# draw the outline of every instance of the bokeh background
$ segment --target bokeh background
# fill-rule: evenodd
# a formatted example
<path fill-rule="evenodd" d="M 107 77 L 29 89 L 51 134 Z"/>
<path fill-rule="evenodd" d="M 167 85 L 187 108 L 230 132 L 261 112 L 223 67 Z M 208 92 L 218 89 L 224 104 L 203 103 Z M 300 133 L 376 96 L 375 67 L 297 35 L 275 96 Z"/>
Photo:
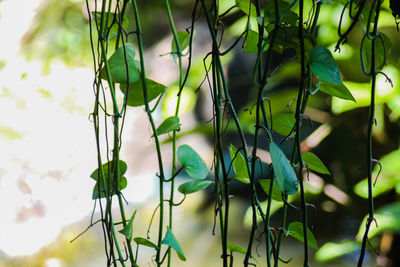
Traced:
<path fill-rule="evenodd" d="M 90 224 L 94 203 L 91 198 L 94 181 L 88 177 L 96 167 L 96 153 L 93 127 L 89 119 L 94 101 L 92 86 L 94 78 L 89 39 L 89 24 L 85 0 L 1 0 L 0 5 L 0 31 L 2 38 L 0 48 L 0 215 L 0 266 L 40 266 L 53 267 L 76 266 L 104 266 L 105 260 L 101 227 L 96 225 L 74 242 L 70 242 Z M 333 175 L 310 174 L 307 186 L 307 200 L 316 207 L 311 216 L 312 230 L 321 249 L 313 258 L 313 266 L 354 266 L 358 256 L 360 226 L 367 211 L 365 178 L 366 136 L 369 96 L 369 79 L 362 74 L 359 56 L 361 30 L 357 28 L 339 53 L 334 53 L 344 81 L 356 99 L 356 103 L 333 98 L 320 92 L 311 97 L 306 113 L 310 120 L 304 128 L 307 135 L 303 141 L 303 148 L 318 154 Z M 375 187 L 378 228 L 372 229 L 371 245 L 365 266 L 400 266 L 400 219 L 400 152 L 399 145 L 400 121 L 400 37 L 389 8 L 389 1 L 384 1 L 379 30 L 392 39 L 391 55 L 384 70 L 393 80 L 394 88 L 381 75 L 377 82 L 376 126 L 374 130 L 374 157 L 380 160 L 383 167 Z M 135 234 L 144 236 L 152 213 L 157 204 L 156 173 L 157 166 L 152 148 L 151 131 L 142 108 L 130 108 L 127 114 L 123 139 L 122 157 L 128 164 L 128 186 L 124 191 L 129 213 L 136 209 Z M 201 18 L 197 23 L 194 44 L 193 72 L 184 92 L 180 143 L 191 143 L 211 167 L 212 161 L 212 124 L 206 122 L 212 118 L 211 105 L 207 83 L 200 86 L 205 74 L 201 60 L 212 47 L 205 23 Z M 177 259 L 173 266 L 220 266 L 219 237 L 212 235 L 214 201 L 212 190 L 190 195 L 175 212 L 176 233 L 188 259 L 183 265 Z M 158 123 L 173 113 L 178 69 L 169 53 L 172 40 L 163 1 L 139 1 L 143 21 L 146 64 L 150 78 L 169 86 L 162 105 L 155 115 Z M 253 118 L 249 113 L 255 93 L 251 80 L 251 76 L 255 55 L 243 52 L 239 45 L 232 55 L 223 57 L 233 100 L 247 133 L 253 131 Z M 299 66 L 296 62 L 282 64 L 294 54 L 287 50 L 285 55 L 276 55 L 276 69 L 266 89 L 271 102 L 273 115 L 293 112 L 294 108 L 290 104 L 296 95 L 298 80 Z M 245 247 L 247 242 L 248 220 L 248 188 L 238 182 L 232 185 L 231 241 Z M 329 48 L 333 52 L 337 39 L 337 25 L 342 7 L 339 1 L 328 1 L 321 9 L 318 44 Z M 235 9 L 223 21 L 225 29 L 225 48 L 244 30 L 246 20 L 240 11 Z M 171 1 L 178 31 L 189 27 L 193 0 Z M 301 244 L 288 236 L 283 245 L 283 258 L 294 258 L 287 266 L 300 266 L 302 259 Z M 141 266 L 151 266 L 153 251 L 142 249 Z M 234 144 L 238 142 L 236 135 L 228 130 L 225 141 Z M 291 209 L 288 220 L 297 220 L 302 214 Z M 280 215 L 278 210 L 272 222 L 278 228 Z M 235 266 L 241 266 L 242 254 L 235 257 Z M 134 29 L 134 23 L 129 22 L 128 28 Z M 226 0 L 226 7 L 235 2 Z M 261 199 L 266 198 L 260 190 Z M 94 2 L 88 1 L 92 9 Z"/>

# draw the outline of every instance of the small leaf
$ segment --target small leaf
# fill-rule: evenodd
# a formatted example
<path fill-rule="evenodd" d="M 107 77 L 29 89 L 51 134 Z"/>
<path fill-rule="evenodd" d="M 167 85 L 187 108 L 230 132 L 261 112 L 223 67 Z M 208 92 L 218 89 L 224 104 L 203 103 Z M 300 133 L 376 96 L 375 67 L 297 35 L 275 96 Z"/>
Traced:
<path fill-rule="evenodd" d="M 171 231 L 169 227 L 167 228 L 167 232 L 164 238 L 161 243 L 171 247 L 172 248 L 176 251 L 178 256 L 182 261 L 186 261 L 186 258 L 178 242 L 175 237 Z"/>
<path fill-rule="evenodd" d="M 327 94 L 346 100 L 349 100 L 355 102 L 357 101 L 355 99 L 347 87 L 343 84 L 338 84 L 340 85 L 330 83 L 325 81 L 320 81 L 319 88 L 319 90 Z"/>
<path fill-rule="evenodd" d="M 247 0 L 235 0 L 236 4 L 236 6 L 246 14 L 249 15 L 249 14 L 253 17 L 257 17 L 257 14 L 255 6 L 249 1 Z"/>
<path fill-rule="evenodd" d="M 277 181 L 282 191 L 286 194 L 292 195 L 297 193 L 298 188 L 298 184 L 297 177 L 292 167 L 286 157 L 282 151 L 275 143 L 271 141 L 270 144 L 270 152 L 274 173 Z"/>
<path fill-rule="evenodd" d="M 179 45 L 180 45 L 181 53 L 189 46 L 190 42 L 190 33 L 186 31 L 179 31 L 177 33 Z M 172 40 L 171 46 L 172 56 L 175 62 L 178 57 L 178 53 L 176 43 L 174 37 Z"/>
<path fill-rule="evenodd" d="M 137 80 L 139 81 L 129 84 L 127 104 L 129 106 L 136 107 L 145 105 L 143 93 L 142 80 Z M 167 87 L 152 80 L 146 78 L 147 97 L 149 102 L 151 101 L 160 95 L 165 91 Z M 121 84 L 120 88 L 123 93 L 126 94 L 128 86 L 127 84 Z"/>
<path fill-rule="evenodd" d="M 133 227 L 133 222 L 136 214 L 136 210 L 135 210 L 130 219 L 124 228 L 122 230 L 118 231 L 125 236 L 127 240 L 132 241 Z"/>
<path fill-rule="evenodd" d="M 106 178 L 108 175 L 113 176 L 113 171 L 115 167 L 114 165 L 114 161 L 110 161 L 108 162 L 103 164 L 101 168 Z M 127 170 L 127 165 L 124 161 L 120 160 L 119 161 L 119 171 L 121 176 L 125 174 Z M 99 176 L 99 170 L 97 169 L 89 176 L 92 178 L 97 181 Z"/>
<path fill-rule="evenodd" d="M 340 73 L 335 61 L 330 51 L 324 47 L 315 47 L 311 50 L 310 57 L 310 66 L 313 73 L 318 76 L 322 80 L 338 85 L 342 84 Z"/>
<path fill-rule="evenodd" d="M 349 254 L 358 250 L 359 250 L 360 245 L 356 242 L 352 241 L 344 241 L 339 243 L 331 242 L 326 243 L 316 252 L 315 257 L 317 261 L 322 262 L 329 261 L 341 256 Z"/>
<path fill-rule="evenodd" d="M 195 181 L 187 182 L 182 184 L 178 187 L 178 191 L 183 194 L 190 194 L 204 189 L 214 182 L 209 180 L 202 180 L 200 181 Z"/>
<path fill-rule="evenodd" d="M 199 156 L 197 152 L 192 149 L 189 145 L 183 145 L 178 148 L 178 149 L 177 153 L 178 161 L 183 168 L 184 168 L 188 175 L 194 179 L 204 179 L 207 177 L 208 173 L 208 169 L 205 163 L 201 157 Z"/>
<path fill-rule="evenodd" d="M 292 222 L 294 223 L 290 223 L 288 227 L 287 233 L 298 240 L 302 242 L 304 242 L 303 228 L 303 224 L 300 222 Z M 309 246 L 317 250 L 318 248 L 318 246 L 315 238 L 310 229 L 307 226 L 307 240 L 308 246 Z"/>
<path fill-rule="evenodd" d="M 114 161 L 106 162 L 108 163 L 103 164 L 101 168 L 103 172 L 104 176 L 104 181 L 99 181 L 99 170 L 97 169 L 89 176 L 98 182 L 94 186 L 92 195 L 92 199 L 94 199 L 106 197 L 108 190 L 108 194 L 113 195 L 125 188 L 127 185 L 127 181 L 125 177 L 121 177 L 127 170 L 127 166 L 124 161 L 120 160 L 119 163 L 119 172 L 120 182 L 118 188 L 113 190 L 115 177 L 114 173 L 116 166 L 114 166 Z M 104 185 L 106 186 L 110 185 L 110 187 L 107 191 Z M 100 194 L 98 191 L 100 188 Z"/>
<path fill-rule="evenodd" d="M 233 161 L 233 163 L 232 164 L 235 172 L 235 176 L 234 178 L 244 183 L 250 183 L 250 181 L 248 173 L 245 159 L 241 153 L 236 151 L 238 150 L 231 144 L 229 148 L 230 154 Z"/>
<path fill-rule="evenodd" d="M 134 238 L 134 241 L 139 245 L 141 245 L 153 248 L 158 249 L 158 246 L 149 240 L 141 237 L 138 237 Z"/>
<path fill-rule="evenodd" d="M 273 129 L 272 130 L 278 133 L 283 136 L 288 136 L 292 130 L 295 124 L 296 120 L 294 114 L 278 114 L 273 116 L 272 121 L 273 121 L 272 125 Z"/>
<path fill-rule="evenodd" d="M 320 159 L 314 154 L 310 152 L 304 152 L 303 154 L 302 152 L 302 157 L 303 161 L 307 164 L 308 168 L 319 173 L 324 174 L 331 174 Z"/>
<path fill-rule="evenodd" d="M 175 116 L 171 116 L 164 120 L 157 129 L 156 132 L 157 132 L 157 136 L 171 132 L 179 129 L 181 125 L 180 122 L 179 117 Z"/>
<path fill-rule="evenodd" d="M 108 60 L 108 63 L 113 84 L 114 83 L 132 83 L 138 81 L 140 77 L 140 65 L 139 61 L 134 60 L 135 52 L 133 45 L 125 45 L 125 53 L 123 46 L 119 47 Z M 107 80 L 107 76 L 105 67 L 103 67 L 100 72 L 100 78 Z M 129 81 L 128 77 L 127 72 L 129 75 Z"/>
<path fill-rule="evenodd" d="M 278 201 L 282 202 L 282 192 L 279 187 L 276 183 L 276 180 L 274 180 L 274 184 L 272 192 L 272 199 Z M 271 179 L 260 179 L 259 182 L 262 188 L 267 195 L 269 194 Z"/>

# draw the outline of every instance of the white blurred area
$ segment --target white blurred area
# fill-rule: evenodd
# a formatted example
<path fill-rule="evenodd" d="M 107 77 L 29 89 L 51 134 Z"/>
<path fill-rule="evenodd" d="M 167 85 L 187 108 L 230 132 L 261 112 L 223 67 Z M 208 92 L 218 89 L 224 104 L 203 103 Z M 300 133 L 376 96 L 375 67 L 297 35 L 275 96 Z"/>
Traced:
<path fill-rule="evenodd" d="M 93 106 L 93 93 L 92 88 L 93 70 L 89 68 L 69 68 L 62 62 L 52 61 L 48 72 L 43 73 L 43 63 L 39 61 L 28 61 L 19 55 L 21 39 L 28 29 L 40 4 L 40 0 L 2 0 L 0 4 L 0 31 L 2 38 L 0 53 L 0 127 L 0 211 L 1 215 L 0 226 L 0 251 L 11 257 L 33 254 L 57 238 L 63 227 L 90 215 L 93 207 L 92 192 L 94 181 L 88 177 L 96 167 L 96 152 L 93 125 L 88 118 Z M 127 187 L 128 201 L 143 201 L 152 191 L 152 179 L 136 177 L 144 186 L 140 188 Z M 128 116 L 124 130 L 129 133 L 133 118 Z"/>

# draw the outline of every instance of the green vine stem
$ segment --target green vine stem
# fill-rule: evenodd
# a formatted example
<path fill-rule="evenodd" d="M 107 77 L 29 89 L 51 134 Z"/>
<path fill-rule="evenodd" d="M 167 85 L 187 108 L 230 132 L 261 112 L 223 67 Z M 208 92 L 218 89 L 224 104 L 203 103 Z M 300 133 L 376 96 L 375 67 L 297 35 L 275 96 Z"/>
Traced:
<path fill-rule="evenodd" d="M 139 49 L 140 62 L 141 72 L 141 76 L 143 92 L 145 106 L 145 110 L 148 116 L 152 129 L 156 147 L 158 160 L 159 170 L 159 197 L 160 213 L 159 224 L 157 248 L 156 259 L 155 259 L 157 266 L 161 266 L 161 261 L 160 257 L 161 253 L 161 244 L 163 233 L 163 229 L 164 221 L 163 223 L 164 215 L 164 181 L 165 177 L 164 172 L 161 152 L 159 139 L 156 133 L 156 128 L 151 111 L 149 104 L 147 93 L 146 78 L 144 62 L 144 56 L 142 38 L 142 33 L 138 9 L 137 5 L 136 0 L 132 0 L 134 11 L 136 27 L 136 31 L 137 41 Z"/>
<path fill-rule="evenodd" d="M 368 182 L 368 202 L 369 212 L 366 224 L 366 227 L 362 241 L 361 249 L 359 258 L 357 266 L 360 267 L 363 265 L 363 261 L 365 256 L 366 247 L 368 240 L 368 234 L 371 224 L 375 221 L 374 214 L 373 182 L 372 173 L 373 162 L 372 141 L 372 134 L 375 117 L 375 102 L 376 80 L 377 73 L 375 55 L 376 57 L 376 40 L 378 36 L 378 23 L 382 1 L 380 0 L 375 0 L 372 5 L 371 11 L 369 15 L 368 21 L 370 22 L 373 14 L 372 9 L 376 5 L 375 18 L 371 39 L 371 59 L 370 57 L 371 67 L 370 71 L 371 79 L 371 96 L 369 111 L 368 129 L 367 136 L 367 170 L 368 174 L 367 178 Z M 369 30 L 364 34 L 369 35 Z M 369 28 L 369 22 L 368 25 Z"/>

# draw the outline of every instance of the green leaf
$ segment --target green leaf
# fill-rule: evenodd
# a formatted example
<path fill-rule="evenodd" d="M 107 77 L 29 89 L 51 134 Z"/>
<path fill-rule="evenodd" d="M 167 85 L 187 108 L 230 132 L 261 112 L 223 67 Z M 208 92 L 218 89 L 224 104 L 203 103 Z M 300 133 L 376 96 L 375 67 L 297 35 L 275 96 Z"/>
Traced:
<path fill-rule="evenodd" d="M 238 150 L 231 144 L 229 148 L 230 154 L 233 161 L 232 164 L 235 172 L 235 176 L 234 178 L 244 183 L 250 183 L 250 181 L 247 169 L 246 161 L 242 154 L 236 151 Z"/>
<path fill-rule="evenodd" d="M 220 14 L 220 15 L 224 13 L 230 9 L 231 7 L 235 6 L 235 0 L 218 0 L 218 14 Z"/>
<path fill-rule="evenodd" d="M 319 76 L 320 79 L 333 84 L 340 85 L 342 84 L 340 73 L 335 61 L 331 53 L 327 48 L 318 46 L 319 47 L 315 47 L 311 50 L 310 57 L 310 66 L 312 71 L 315 75 Z"/>
<path fill-rule="evenodd" d="M 293 222 L 291 223 L 290 223 L 287 230 L 287 234 L 291 236 L 304 243 L 303 226 L 304 225 L 300 222 Z M 317 250 L 318 248 L 318 246 L 315 238 L 310 229 L 307 226 L 307 240 L 308 246 L 309 246 Z"/>
<path fill-rule="evenodd" d="M 249 30 L 245 41 L 243 53 L 258 53 L 258 47 L 259 37 L 259 33 L 255 31 L 251 30 Z M 267 50 L 269 46 L 267 44 L 264 48 L 264 52 L 265 51 Z"/>
<path fill-rule="evenodd" d="M 181 53 L 189 46 L 190 42 L 190 33 L 186 31 L 179 31 L 177 33 L 179 45 L 180 45 Z M 172 40 L 171 46 L 172 56 L 175 62 L 178 57 L 178 53 L 176 43 L 174 37 Z"/>
<path fill-rule="evenodd" d="M 112 178 L 114 175 L 113 173 L 115 169 L 114 162 L 112 159 L 112 161 L 102 164 L 101 168 L 106 179 L 106 181 L 109 174 Z M 125 174 L 127 170 L 127 165 L 124 161 L 120 160 L 119 161 L 119 171 L 121 176 Z M 99 176 L 99 170 L 97 169 L 89 176 L 92 178 L 97 181 Z"/>
<path fill-rule="evenodd" d="M 303 154 L 302 152 L 302 157 L 303 161 L 307 164 L 308 168 L 319 173 L 324 174 L 331 174 L 320 159 L 314 154 L 310 152 L 304 152 Z"/>
<path fill-rule="evenodd" d="M 214 182 L 209 180 L 202 180 L 200 181 L 195 181 L 187 182 L 182 184 L 178 187 L 178 191 L 183 194 L 190 194 L 204 189 Z"/>
<path fill-rule="evenodd" d="M 111 40 L 112 39 L 117 35 L 119 27 L 118 23 L 114 20 L 115 16 L 115 13 L 109 12 L 104 12 L 105 20 L 106 23 L 107 21 L 107 24 L 104 31 L 108 35 L 107 40 Z M 102 12 L 95 11 L 90 13 L 92 13 L 92 19 L 95 21 L 100 29 L 101 17 Z M 128 22 L 129 22 L 126 16 L 124 16 L 122 22 L 122 28 L 126 28 L 128 26 Z"/>
<path fill-rule="evenodd" d="M 320 262 L 323 262 L 331 260 L 344 255 L 349 254 L 358 250 L 359 250 L 360 245 L 357 243 L 353 241 L 344 241 L 338 243 L 334 242 L 330 242 L 326 243 L 317 251 L 315 255 L 315 259 Z"/>
<path fill-rule="evenodd" d="M 101 183 L 98 181 L 93 188 L 92 199 L 95 199 L 107 197 L 107 192 L 106 187 L 107 189 L 107 182 L 105 182 L 105 187 L 103 183 Z M 127 187 L 127 181 L 126 177 L 124 177 L 120 178 L 120 182 L 117 190 L 112 190 L 114 185 L 114 176 L 109 176 L 111 177 L 110 182 L 110 187 L 108 191 L 109 195 L 114 195 Z M 100 194 L 99 191 L 99 184 L 100 186 Z"/>
<path fill-rule="evenodd" d="M 156 130 L 157 136 L 168 133 L 172 131 L 177 130 L 179 129 L 181 125 L 180 122 L 179 117 L 175 116 L 171 116 L 164 120 Z"/>
<path fill-rule="evenodd" d="M 319 90 L 327 94 L 346 100 L 349 100 L 355 102 L 357 101 L 355 99 L 347 87 L 343 84 L 338 84 L 340 85 L 330 83 L 325 81 L 320 81 L 319 86 Z"/>
<path fill-rule="evenodd" d="M 375 39 L 375 58 L 376 68 L 380 70 L 383 66 L 385 61 L 385 51 L 386 53 L 386 59 L 388 59 L 390 55 L 392 47 L 392 42 L 390 38 L 386 35 L 382 33 L 378 33 L 382 36 L 382 39 L 379 37 Z M 365 66 L 368 72 L 370 70 L 371 62 L 371 56 L 372 40 L 365 38 L 363 46 L 363 55 Z M 383 38 L 383 43 L 382 41 Z"/>
<path fill-rule="evenodd" d="M 141 245 L 153 248 L 158 249 L 158 246 L 149 240 L 141 237 L 138 237 L 134 238 L 134 241 L 139 245 Z"/>
<path fill-rule="evenodd" d="M 232 243 L 228 243 L 227 245 L 227 249 L 232 252 L 237 252 L 241 254 L 245 254 L 244 255 L 247 253 L 247 250 L 243 248 L 238 245 Z"/>
<path fill-rule="evenodd" d="M 108 63 L 113 84 L 114 83 L 132 83 L 138 81 L 140 77 L 140 65 L 139 61 L 134 60 L 135 52 L 135 48 L 131 45 L 125 45 L 125 53 L 123 46 L 119 47 L 108 60 Z M 100 72 L 100 78 L 107 80 L 107 76 L 105 67 L 103 67 Z M 127 75 L 129 73 L 129 81 Z M 124 57 L 126 53 L 126 58 Z"/>
<path fill-rule="evenodd" d="M 247 254 L 247 250 L 238 245 L 237 245 L 233 243 L 228 243 L 227 245 L 227 249 L 231 252 L 235 252 L 245 255 Z M 255 260 L 258 263 L 257 259 L 255 257 L 251 256 L 251 258 Z"/>
<path fill-rule="evenodd" d="M 235 0 L 236 4 L 236 6 L 246 14 L 249 15 L 249 10 L 252 17 L 257 17 L 257 14 L 255 6 L 248 0 Z"/>
<path fill-rule="evenodd" d="M 274 180 L 274 183 L 272 193 L 272 199 L 278 201 L 282 202 L 282 192 L 279 187 L 276 183 L 276 180 Z M 259 182 L 262 188 L 267 195 L 269 194 L 271 179 L 260 179 Z"/>
<path fill-rule="evenodd" d="M 133 227 L 133 222 L 136 214 L 136 210 L 135 210 L 130 219 L 124 228 L 122 230 L 118 231 L 125 236 L 127 240 L 132 241 Z"/>
<path fill-rule="evenodd" d="M 294 6 L 285 1 L 279 0 L 278 4 L 279 8 L 280 21 L 283 22 L 288 25 L 296 26 L 296 22 L 298 21 L 298 15 L 290 9 Z M 271 1 L 265 15 L 267 21 L 271 23 L 275 23 L 275 2 Z M 293 5 L 296 2 L 292 2 Z M 265 25 L 269 23 L 264 23 Z M 262 23 L 262 18 L 261 21 Z"/>
<path fill-rule="evenodd" d="M 296 120 L 294 114 L 277 114 L 279 115 L 274 115 L 272 119 L 272 130 L 278 133 L 283 136 L 288 136 L 292 130 L 295 124 Z"/>
<path fill-rule="evenodd" d="M 89 176 L 97 181 L 93 189 L 92 199 L 107 197 L 107 190 L 110 195 L 114 195 L 123 189 L 127 187 L 127 181 L 125 177 L 121 177 L 125 173 L 127 169 L 127 165 L 124 161 L 120 160 L 119 163 L 119 172 L 120 182 L 117 189 L 113 188 L 114 186 L 114 181 L 115 177 L 114 172 L 115 170 L 114 161 L 106 162 L 108 163 L 103 164 L 101 168 L 103 172 L 104 176 L 104 181 L 99 180 L 99 170 L 97 169 Z M 109 184 L 111 188 L 106 189 Z M 100 193 L 98 192 L 100 188 Z"/>
<path fill-rule="evenodd" d="M 129 106 L 136 107 L 145 105 L 143 93 L 142 81 L 141 79 L 136 82 L 129 84 L 127 104 Z M 160 95 L 165 91 L 167 87 L 152 80 L 146 78 L 147 97 L 149 102 L 153 100 Z M 121 84 L 120 88 L 123 93 L 126 94 L 128 86 L 127 84 Z"/>
<path fill-rule="evenodd" d="M 388 232 L 400 233 L 400 202 L 397 202 L 384 206 L 376 210 L 374 216 L 377 222 L 379 227 L 376 227 L 374 223 L 371 226 L 368 235 L 369 238 L 371 238 L 379 233 Z M 361 241 L 365 232 L 366 223 L 368 215 L 364 217 L 363 221 L 360 225 L 359 230 L 356 237 L 357 240 Z"/>
<path fill-rule="evenodd" d="M 184 168 L 188 175 L 194 179 L 204 179 L 207 177 L 208 173 L 208 169 L 205 163 L 198 153 L 192 149 L 189 145 L 183 145 L 178 148 L 177 155 L 178 161 L 183 168 Z"/>
<path fill-rule="evenodd" d="M 298 184 L 297 177 L 292 167 L 286 157 L 282 151 L 275 143 L 271 141 L 270 144 L 270 152 L 274 173 L 277 181 L 282 191 L 286 194 L 292 195 L 297 193 L 298 188 Z"/>
<path fill-rule="evenodd" d="M 171 231 L 169 227 L 167 228 L 167 232 L 164 238 L 161 243 L 171 247 L 172 248 L 176 251 L 178 256 L 182 261 L 186 261 L 186 258 L 178 242 L 175 237 Z"/>

